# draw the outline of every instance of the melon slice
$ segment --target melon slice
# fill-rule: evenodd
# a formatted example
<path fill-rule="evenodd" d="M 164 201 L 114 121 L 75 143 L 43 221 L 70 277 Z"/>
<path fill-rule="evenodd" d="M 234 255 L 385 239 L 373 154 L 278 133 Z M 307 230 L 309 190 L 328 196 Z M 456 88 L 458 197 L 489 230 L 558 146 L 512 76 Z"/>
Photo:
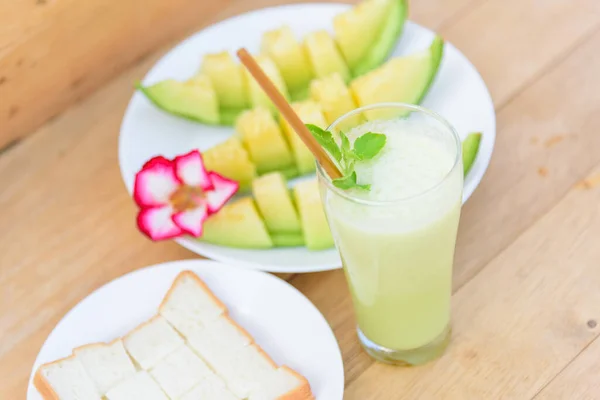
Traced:
<path fill-rule="evenodd" d="M 473 165 L 477 155 L 480 145 L 482 134 L 480 133 L 470 133 L 465 139 L 462 143 L 462 156 L 464 176 L 466 176 L 471 169 Z"/>
<path fill-rule="evenodd" d="M 300 175 L 298 168 L 294 165 L 291 166 L 283 169 L 282 169 L 278 172 L 281 172 L 284 177 L 288 180 L 296 177 Z"/>
<path fill-rule="evenodd" d="M 308 34 L 305 38 L 304 43 L 304 48 L 313 68 L 315 76 L 318 78 L 326 77 L 334 73 L 339 73 L 344 82 L 348 82 L 351 76 L 350 71 L 334 40 L 328 32 L 324 30 L 319 30 Z"/>
<path fill-rule="evenodd" d="M 279 127 L 271 113 L 266 108 L 254 108 L 256 109 L 246 111 L 237 119 L 236 126 L 237 133 L 241 138 L 250 155 L 251 160 L 255 163 L 258 173 L 261 174 L 282 169 L 288 168 L 293 166 L 293 158 Z"/>
<path fill-rule="evenodd" d="M 306 174 L 314 171 L 316 167 L 314 158 L 312 154 L 308 149 L 302 140 L 285 119 L 282 115 L 280 118 L 280 125 L 292 150 L 298 171 L 300 175 Z M 313 124 L 322 128 L 326 129 L 328 125 L 325 119 L 319 104 L 311 100 L 292 104 L 292 107 L 304 124 Z"/>
<path fill-rule="evenodd" d="M 351 82 L 351 90 L 356 100 L 360 106 L 383 102 L 400 102 L 412 104 L 419 104 L 429 89 L 439 68 L 443 54 L 444 42 L 440 37 L 436 37 L 431 45 L 427 50 L 408 56 L 395 58 L 387 62 L 382 66 Z M 367 119 L 390 118 L 395 111 L 388 109 L 368 111 L 364 113 Z"/>
<path fill-rule="evenodd" d="M 250 103 L 252 107 L 265 107 L 275 114 L 277 110 L 275 106 L 263 90 L 248 71 L 244 68 L 244 74 L 247 80 L 249 97 Z M 271 58 L 264 56 L 258 56 L 254 58 L 258 64 L 283 96 L 287 99 L 289 99 L 288 91 L 284 80 L 278 68 Z"/>
<path fill-rule="evenodd" d="M 305 243 L 308 250 L 320 250 L 330 248 L 334 246 L 333 239 L 325 215 L 321 201 L 317 179 L 299 182 L 293 189 L 294 199 L 299 211 Z"/>
<path fill-rule="evenodd" d="M 165 80 L 149 86 L 144 87 L 141 84 L 135 85 L 148 99 L 158 107 L 170 113 L 193 120 L 209 124 L 217 124 L 220 122 L 219 113 L 219 105 L 216 93 L 208 77 L 201 74 L 187 81 L 183 82 L 171 79 Z"/>
<path fill-rule="evenodd" d="M 214 171 L 227 178 L 238 182 L 240 186 L 239 191 L 249 190 L 252 180 L 257 176 L 256 167 L 251 161 L 248 153 L 239 139 L 235 137 L 232 137 L 202 153 L 205 166 L 208 171 Z"/>
<path fill-rule="evenodd" d="M 269 31 L 264 34 L 261 45 L 261 52 L 271 58 L 275 63 L 279 69 L 292 99 L 303 99 L 307 97 L 309 83 L 313 76 L 312 68 L 302 47 L 295 37 L 294 34 L 289 26 L 284 26 L 278 29 Z"/>
<path fill-rule="evenodd" d="M 247 89 L 247 82 L 244 76 L 243 67 L 233 59 L 229 52 L 220 52 L 222 53 L 209 54 L 205 55 L 201 67 L 202 73 L 209 77 L 215 90 L 222 110 L 232 109 L 236 110 L 248 108 L 249 104 Z"/>
<path fill-rule="evenodd" d="M 219 212 L 210 216 L 204 223 L 202 240 L 211 243 L 219 245 L 241 248 L 263 249 L 273 247 L 273 243 L 261 218 L 251 198 L 243 198 L 225 205 Z"/>
<path fill-rule="evenodd" d="M 303 235 L 300 231 L 296 233 L 275 233 L 271 234 L 271 238 L 273 242 L 275 247 L 291 247 L 304 246 L 305 244 Z"/>
<path fill-rule="evenodd" d="M 359 76 L 378 66 L 388 57 L 401 33 L 406 17 L 408 8 L 406 0 L 366 0 L 349 10 L 336 16 L 333 22 L 336 38 L 342 53 L 354 76 Z"/>
<path fill-rule="evenodd" d="M 262 216 L 269 232 L 274 233 L 300 233 L 301 229 L 299 218 L 289 193 L 286 181 L 281 173 L 274 172 L 260 177 L 254 180 L 252 184 L 252 191 L 255 201 Z"/>
<path fill-rule="evenodd" d="M 311 97 L 320 104 L 327 123 L 332 124 L 336 119 L 350 111 L 354 110 L 357 106 L 348 88 L 345 84 L 340 74 L 335 73 L 332 75 L 319 79 L 314 80 L 311 84 Z M 361 115 L 356 116 L 345 120 L 343 126 L 338 126 L 339 130 L 358 125 L 361 121 Z"/>

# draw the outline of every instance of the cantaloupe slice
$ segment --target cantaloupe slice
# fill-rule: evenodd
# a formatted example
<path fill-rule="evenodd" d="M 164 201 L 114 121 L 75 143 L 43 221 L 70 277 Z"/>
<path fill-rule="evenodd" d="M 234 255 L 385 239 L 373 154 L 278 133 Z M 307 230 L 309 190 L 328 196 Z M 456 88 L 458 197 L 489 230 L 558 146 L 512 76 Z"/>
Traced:
<path fill-rule="evenodd" d="M 359 76 L 379 66 L 389 55 L 402 32 L 408 9 L 407 0 L 366 0 L 349 10 L 336 16 L 333 22 L 337 42 L 354 76 Z"/>
<path fill-rule="evenodd" d="M 259 174 L 285 169 L 293 166 L 294 161 L 292 155 L 277 123 L 270 112 L 264 108 L 256 108 L 246 111 L 241 114 L 236 123 L 236 127 L 237 133 L 242 140 L 250 155 L 250 157 L 256 166 Z"/>
<path fill-rule="evenodd" d="M 284 80 L 291 98 L 294 99 L 305 99 L 308 94 L 308 89 L 309 83 L 313 76 L 312 68 L 302 47 L 289 26 L 284 26 L 280 28 L 264 33 L 261 45 L 261 52 L 271 58 L 277 66 Z"/>
<path fill-rule="evenodd" d="M 277 111 L 277 109 L 263 90 L 248 71 L 244 68 L 244 75 L 246 78 L 248 89 L 250 103 L 252 107 L 264 107 L 271 111 L 274 115 Z M 289 95 L 287 87 L 278 68 L 271 58 L 264 56 L 258 56 L 254 58 L 258 64 L 283 96 L 287 99 L 289 99 Z"/>
<path fill-rule="evenodd" d="M 247 81 L 244 76 L 243 67 L 233 59 L 229 52 L 225 52 L 206 54 L 203 59 L 201 67 L 202 73 L 209 77 L 216 92 L 220 104 L 220 108 L 226 110 L 230 109 L 237 110 L 249 107 L 249 99 L 247 85 Z"/>
<path fill-rule="evenodd" d="M 226 205 L 218 212 L 210 216 L 204 223 L 202 240 L 214 244 L 233 247 L 242 248 L 264 249 L 273 247 L 273 243 L 267 231 L 266 227 L 255 206 L 254 201 L 250 198 L 243 198 Z"/>
<path fill-rule="evenodd" d="M 385 102 L 400 102 L 412 104 L 419 104 L 429 89 L 439 69 L 443 54 L 444 42 L 440 37 L 436 37 L 428 49 L 410 56 L 394 58 L 383 65 L 367 74 L 352 81 L 350 87 L 355 99 L 361 107 L 370 104 Z M 364 113 L 367 119 L 390 118 L 395 111 L 391 109 L 370 110 Z"/>
<path fill-rule="evenodd" d="M 316 167 L 314 158 L 312 154 L 299 136 L 288 123 L 282 115 L 280 121 L 281 128 L 292 150 L 298 171 L 300 175 L 306 174 L 314 171 Z M 292 104 L 292 107 L 304 124 L 313 124 L 322 128 L 326 129 L 328 125 L 325 119 L 320 106 L 317 102 L 311 100 Z"/>
<path fill-rule="evenodd" d="M 249 190 L 252 181 L 257 175 L 255 164 L 251 161 L 248 153 L 239 139 L 235 137 L 231 137 L 225 141 L 203 152 L 203 158 L 205 166 L 208 171 L 214 171 L 227 178 L 237 181 L 240 185 L 239 191 Z"/>
<path fill-rule="evenodd" d="M 216 93 L 208 77 L 201 74 L 187 81 L 183 82 L 171 79 L 165 80 L 149 86 L 144 86 L 138 83 L 136 86 L 150 101 L 160 108 L 167 112 L 193 120 L 209 124 L 219 124 L 220 120 L 219 115 L 219 104 Z"/>
<path fill-rule="evenodd" d="M 262 176 L 254 180 L 252 184 L 252 191 L 255 201 L 268 229 L 269 233 L 301 233 L 301 227 L 299 218 L 289 193 L 286 181 L 281 173 L 274 172 Z"/>
<path fill-rule="evenodd" d="M 309 250 L 321 250 L 333 247 L 334 243 L 323 208 L 320 196 L 318 184 L 316 179 L 299 182 L 293 189 L 295 202 L 300 214 L 303 233 L 306 246 Z"/>
<path fill-rule="evenodd" d="M 335 73 L 326 77 L 311 81 L 311 95 L 312 99 L 319 103 L 321 107 L 327 123 L 332 124 L 336 119 L 350 111 L 355 110 L 357 106 L 348 88 L 339 73 Z M 358 125 L 361 121 L 361 116 L 357 115 L 344 121 L 343 126 L 338 126 L 339 129 L 344 129 Z"/>
<path fill-rule="evenodd" d="M 314 73 L 317 78 L 321 78 L 326 77 L 335 73 L 339 73 L 344 82 L 348 82 L 351 76 L 350 71 L 334 40 L 328 32 L 324 30 L 319 30 L 308 34 L 304 40 L 304 48 L 313 68 Z"/>

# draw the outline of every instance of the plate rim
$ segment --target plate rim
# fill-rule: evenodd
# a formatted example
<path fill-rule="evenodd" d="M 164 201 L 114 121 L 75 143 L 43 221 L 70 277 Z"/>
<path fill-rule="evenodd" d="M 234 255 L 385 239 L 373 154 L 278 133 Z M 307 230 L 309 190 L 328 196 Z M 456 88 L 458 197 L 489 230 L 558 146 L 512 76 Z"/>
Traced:
<path fill-rule="evenodd" d="M 244 269 L 283 273 L 307 273 L 334 270 L 343 268 L 339 255 L 334 262 L 315 264 L 305 264 L 301 266 L 287 266 L 273 263 L 265 265 L 228 255 L 217 254 L 211 249 L 198 249 L 198 246 L 208 245 L 189 237 L 173 238 L 173 241 L 177 244 L 197 255 L 225 263 L 233 263 Z M 489 139 L 482 143 L 472 168 L 469 181 L 465 181 L 465 185 L 463 189 L 463 206 L 479 186 L 490 164 L 494 150 L 497 132 L 496 111 L 490 91 L 479 71 L 466 55 L 450 42 L 445 41 L 447 46 L 451 46 L 457 54 L 468 65 L 483 88 L 490 105 L 489 114 L 490 121 L 493 126 L 493 132 L 484 133 Z M 312 7 L 331 10 L 342 11 L 350 9 L 353 5 L 340 3 L 322 3 L 310 2 L 306 3 L 277 5 L 247 11 L 213 23 L 189 35 L 174 45 L 157 60 L 145 74 L 141 82 L 145 82 L 155 69 L 173 52 L 198 36 L 218 27 L 223 24 L 233 23 L 237 20 L 271 11 L 280 10 L 307 9 Z M 127 192 L 131 196 L 132 188 L 129 187 L 126 176 L 128 171 L 125 170 L 124 139 L 123 131 L 126 121 L 130 120 L 128 116 L 138 93 L 134 91 L 128 103 L 119 128 L 118 149 L 118 159 L 121 178 Z M 414 25 L 431 33 L 438 34 L 433 30 L 409 19 L 405 24 Z M 337 252 L 334 248 L 324 251 Z M 255 251 L 271 251 L 272 249 Z M 484 143 L 488 144 L 484 150 Z M 217 246 L 220 247 L 231 248 L 227 246 Z M 213 246 L 218 245 L 207 244 Z"/>
<path fill-rule="evenodd" d="M 34 361 L 32 365 L 27 388 L 27 400 L 31 400 L 30 396 L 38 392 L 33 384 L 33 379 L 38 367 L 44 363 L 49 361 L 41 361 L 40 356 L 46 345 L 60 325 L 72 315 L 78 307 L 90 298 L 118 281 L 125 279 L 131 279 L 135 280 L 135 275 L 151 274 L 158 270 L 165 269 L 171 269 L 178 272 L 186 270 L 190 270 L 196 273 L 194 267 L 213 269 L 213 273 L 218 274 L 218 269 L 225 269 L 239 273 L 253 275 L 272 282 L 277 285 L 280 284 L 300 299 L 310 309 L 312 314 L 327 326 L 330 337 L 335 345 L 336 364 L 339 364 L 341 376 L 339 378 L 341 382 L 341 388 L 336 388 L 336 392 L 339 391 L 342 397 L 345 386 L 345 367 L 339 342 L 326 318 L 310 299 L 299 290 L 286 280 L 277 277 L 268 272 L 259 270 L 244 268 L 231 263 L 225 263 L 214 260 L 204 259 L 185 259 L 179 260 L 167 261 L 138 268 L 116 277 L 96 288 L 83 297 L 66 312 L 54 326 L 44 340 L 37 353 Z"/>

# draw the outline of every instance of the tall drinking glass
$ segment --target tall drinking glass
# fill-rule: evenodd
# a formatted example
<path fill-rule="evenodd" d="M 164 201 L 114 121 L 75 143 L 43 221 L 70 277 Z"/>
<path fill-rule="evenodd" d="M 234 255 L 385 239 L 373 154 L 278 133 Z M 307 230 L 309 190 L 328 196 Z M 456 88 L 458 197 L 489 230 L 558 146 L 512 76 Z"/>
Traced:
<path fill-rule="evenodd" d="M 417 106 L 397 103 L 383 103 L 357 109 L 339 118 L 328 129 L 334 133 L 344 130 L 351 143 L 366 132 L 386 134 L 386 143 L 381 152 L 372 160 L 355 162 L 358 184 L 371 184 L 370 190 L 355 189 L 343 190 L 334 186 L 324 170 L 317 168 L 323 204 L 336 245 L 341 257 L 355 308 L 359 341 L 375 360 L 396 364 L 418 365 L 436 358 L 443 353 L 450 339 L 450 303 L 453 259 L 462 200 L 463 174 L 460 139 L 450 124 L 433 112 Z"/>

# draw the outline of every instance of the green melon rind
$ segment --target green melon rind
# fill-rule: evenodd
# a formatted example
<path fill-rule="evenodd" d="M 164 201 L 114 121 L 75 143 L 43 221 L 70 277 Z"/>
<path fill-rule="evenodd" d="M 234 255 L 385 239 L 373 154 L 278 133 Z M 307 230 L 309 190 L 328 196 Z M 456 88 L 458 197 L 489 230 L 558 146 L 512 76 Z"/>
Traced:
<path fill-rule="evenodd" d="M 247 110 L 247 108 L 242 109 L 242 108 L 237 109 L 231 108 L 222 108 L 219 110 L 220 116 L 220 125 L 227 126 L 234 126 L 235 122 L 238 117 L 243 111 Z"/>
<path fill-rule="evenodd" d="M 139 90 L 147 99 L 157 107 L 166 113 L 186 119 L 190 121 L 196 122 L 200 122 L 204 124 L 211 125 L 228 125 L 221 122 L 221 121 L 217 122 L 209 121 L 193 117 L 185 114 L 170 110 L 166 108 L 158 101 L 155 98 L 140 81 L 134 83 L 135 89 Z"/>
<path fill-rule="evenodd" d="M 353 77 L 358 77 L 380 66 L 389 57 L 402 34 L 406 19 L 409 11 L 408 0 L 398 0 L 393 2 L 389 15 L 380 33 L 378 38 L 373 45 L 369 53 L 362 62 L 357 65 L 352 71 Z"/>
<path fill-rule="evenodd" d="M 473 165 L 479 150 L 482 134 L 478 132 L 479 133 L 470 133 L 465 139 L 462 143 L 462 155 L 464 176 L 467 176 Z"/>
<path fill-rule="evenodd" d="M 424 88 L 419 98 L 417 99 L 416 104 L 420 104 L 428 92 L 432 85 L 439 71 L 443 57 L 444 53 L 445 42 L 441 37 L 436 35 L 432 43 L 429 48 L 429 51 L 431 55 L 431 61 L 429 79 Z"/>
<path fill-rule="evenodd" d="M 296 233 L 272 233 L 271 238 L 275 247 L 293 247 L 304 246 L 305 244 L 302 232 L 298 232 Z"/>

